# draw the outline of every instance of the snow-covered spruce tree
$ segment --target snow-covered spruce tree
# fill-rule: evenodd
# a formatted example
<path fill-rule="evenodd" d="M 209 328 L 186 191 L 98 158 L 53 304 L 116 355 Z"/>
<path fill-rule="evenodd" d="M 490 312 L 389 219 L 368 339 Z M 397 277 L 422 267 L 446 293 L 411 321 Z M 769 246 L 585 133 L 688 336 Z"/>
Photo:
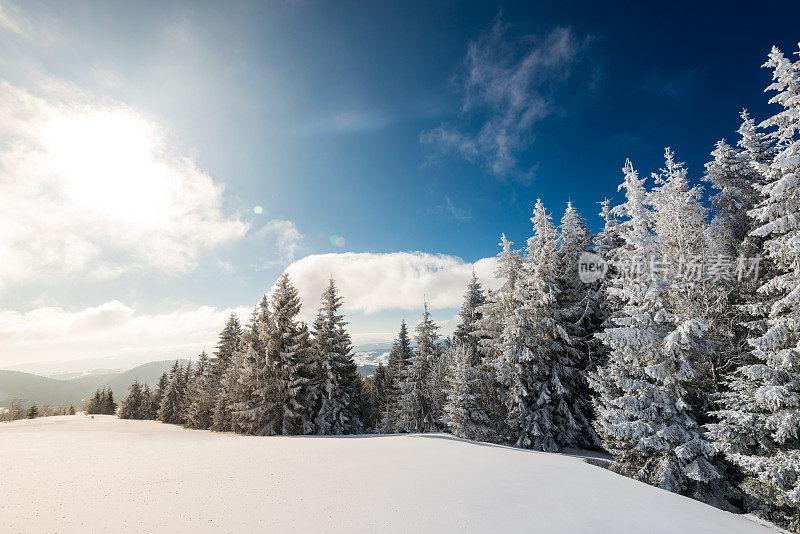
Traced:
<path fill-rule="evenodd" d="M 273 323 L 272 340 L 268 349 L 268 361 L 274 368 L 281 390 L 282 396 L 280 402 L 282 409 L 280 425 L 280 432 L 285 435 L 314 433 L 313 411 L 318 395 L 314 381 L 316 371 L 310 353 L 309 333 L 306 324 L 297 320 L 301 305 L 297 291 L 286 273 L 279 278 L 271 298 L 271 306 Z"/>
<path fill-rule="evenodd" d="M 202 351 L 199 357 L 192 377 L 189 383 L 187 393 L 187 398 L 188 402 L 186 420 L 185 424 L 188 428 L 201 429 L 208 429 L 211 427 L 215 400 L 211 386 L 212 377 L 211 363 L 205 351 Z"/>
<path fill-rule="evenodd" d="M 403 318 L 398 335 L 394 342 L 390 352 L 386 370 L 386 380 L 384 390 L 384 398 L 381 408 L 381 417 L 379 425 L 380 431 L 384 433 L 395 432 L 400 410 L 400 400 L 402 393 L 402 384 L 405 371 L 412 361 L 413 353 L 406 323 Z"/>
<path fill-rule="evenodd" d="M 438 345 L 438 326 L 431 319 L 425 301 L 422 320 L 416 328 L 415 340 L 418 344 L 410 363 L 403 371 L 397 421 L 397 425 L 400 430 L 407 432 L 430 432 L 438 430 L 434 403 L 430 389 L 430 372 L 433 358 L 439 357 L 440 349 Z"/>
<path fill-rule="evenodd" d="M 166 371 L 160 375 L 160 376 L 157 382 L 156 388 L 153 393 L 152 398 L 152 408 L 154 416 L 154 419 L 157 419 L 158 413 L 164 394 L 169 383 L 169 375 Z"/>
<path fill-rule="evenodd" d="M 381 361 L 373 374 L 365 377 L 361 382 L 360 391 L 360 409 L 359 411 L 365 432 L 370 432 L 380 429 L 380 424 L 385 405 L 386 368 Z"/>
<path fill-rule="evenodd" d="M 479 310 L 482 316 L 476 323 L 475 336 L 479 338 L 479 348 L 483 361 L 485 388 L 488 393 L 484 398 L 487 403 L 486 410 L 498 441 L 512 441 L 512 434 L 507 425 L 507 408 L 510 386 L 508 373 L 499 373 L 503 366 L 503 356 L 506 351 L 512 350 L 516 343 L 513 331 L 506 332 L 505 326 L 516 317 L 516 311 L 521 305 L 519 299 L 521 294 L 518 290 L 520 283 L 522 260 L 518 252 L 512 248 L 512 244 L 503 233 L 500 244 L 501 251 L 498 255 L 497 265 L 494 276 L 503 283 L 497 290 L 489 292 L 486 302 Z"/>
<path fill-rule="evenodd" d="M 744 486 L 747 491 L 759 500 L 761 514 L 800 533 L 800 245 L 800 109 L 800 61 L 792 62 L 774 47 L 764 66 L 773 69 L 773 83 L 767 88 L 778 93 L 769 100 L 783 107 L 778 113 L 763 122 L 760 126 L 772 129 L 769 135 L 776 149 L 774 160 L 760 167 L 767 181 L 760 189 L 763 198 L 750 213 L 757 226 L 751 235 L 765 240 L 764 249 L 771 264 L 770 274 L 758 290 L 764 301 L 754 304 L 751 311 L 762 314 L 764 329 L 755 331 L 749 341 L 756 363 L 742 365 L 731 378 L 730 391 L 722 396 L 723 409 L 717 414 L 722 420 L 711 428 L 718 445 L 730 459 L 744 470 L 748 478 Z"/>
<path fill-rule="evenodd" d="M 662 297 L 672 330 L 663 341 L 664 350 L 670 350 L 679 360 L 671 363 L 681 390 L 679 403 L 688 402 L 687 412 L 699 426 L 711 422 L 709 413 L 714 407 L 714 398 L 720 382 L 718 373 L 720 352 L 718 338 L 711 335 L 709 329 L 719 323 L 717 316 L 720 300 L 716 290 L 718 284 L 707 270 L 693 269 L 698 263 L 709 265 L 708 253 L 711 248 L 705 239 L 708 235 L 707 210 L 702 203 L 702 189 L 698 186 L 690 187 L 683 164 L 676 163 L 672 151 L 666 150 L 666 166 L 655 178 L 656 185 L 651 195 L 655 229 L 662 263 L 680 267 L 683 260 L 684 269 L 668 270 L 662 276 L 666 283 L 666 290 Z M 688 442 L 698 450 L 694 463 L 702 459 L 714 468 L 703 478 L 690 470 L 687 475 L 691 481 L 684 487 L 688 495 L 724 509 L 741 508 L 744 495 L 731 482 L 736 476 L 735 469 L 710 444 L 711 439 L 702 428 L 696 438 L 694 426 L 686 423 L 692 435 Z"/>
<path fill-rule="evenodd" d="M 589 286 L 579 278 L 578 265 L 580 257 L 591 248 L 593 240 L 583 218 L 569 201 L 558 230 L 557 275 L 558 296 L 557 311 L 553 316 L 564 329 L 569 337 L 563 377 L 558 378 L 559 381 L 567 381 L 566 388 L 570 390 L 568 402 L 572 403 L 571 412 L 577 414 L 582 436 L 578 441 L 584 447 L 596 448 L 600 446 L 600 442 L 590 422 L 593 417 L 591 394 L 584 376 L 589 366 L 589 355 L 593 352 L 594 334 L 600 330 L 605 318 L 602 308 L 602 302 L 598 297 L 599 280 Z"/>
<path fill-rule="evenodd" d="M 689 241 L 689 232 L 681 231 L 683 222 L 691 227 L 692 211 L 701 209 L 682 206 L 681 202 L 691 204 L 696 191 L 687 190 L 683 168 L 676 165 L 668 153 L 666 168 L 657 180 L 657 190 L 648 199 L 643 182 L 628 160 L 624 168 L 625 180 L 620 187 L 626 189 L 626 202 L 614 209 L 615 214 L 627 219 L 619 226 L 625 243 L 617 252 L 614 263 L 621 275 L 610 281 L 609 292 L 625 304 L 623 309 L 612 318 L 614 326 L 597 335 L 609 349 L 608 361 L 594 374 L 590 374 L 590 384 L 598 393 L 596 427 L 605 447 L 614 457 L 613 468 L 617 471 L 668 490 L 696 498 L 723 508 L 731 509 L 722 490 L 724 483 L 714 463 L 715 450 L 704 436 L 696 411 L 698 403 L 698 385 L 706 378 L 704 364 L 710 349 L 705 336 L 707 328 L 702 319 L 682 317 L 684 302 L 667 293 L 672 290 L 684 291 L 682 284 L 670 279 L 669 271 L 661 265 Z M 662 233 L 659 238 L 654 233 L 654 227 Z M 656 215 L 648 208 L 652 202 Z"/>
<path fill-rule="evenodd" d="M 611 296 L 607 290 L 610 279 L 614 278 L 617 274 L 611 262 L 616 255 L 617 249 L 624 244 L 619 232 L 619 222 L 613 213 L 610 199 L 604 199 L 601 203 L 600 217 L 604 220 L 604 225 L 600 232 L 595 236 L 593 241 L 594 247 L 593 252 L 606 261 L 607 272 L 598 280 L 588 285 L 588 310 L 587 317 L 591 318 L 592 330 L 596 333 L 610 326 L 609 319 L 615 311 L 621 307 L 620 303 Z M 593 372 L 606 361 L 607 347 L 593 335 L 586 342 L 587 372 Z"/>
<path fill-rule="evenodd" d="M 158 412 L 158 420 L 164 423 L 175 424 L 184 424 L 183 414 L 185 394 L 184 370 L 177 359 L 171 369 L 169 375 L 169 380 L 164 392 Z"/>
<path fill-rule="evenodd" d="M 467 287 L 459 314 L 460 321 L 454 332 L 454 337 L 457 342 L 463 345 L 463 349 L 467 351 L 471 366 L 475 366 L 479 364 L 481 360 L 479 349 L 480 336 L 475 333 L 477 329 L 477 323 L 483 318 L 480 309 L 486 302 L 486 296 L 473 270 L 471 279 Z"/>
<path fill-rule="evenodd" d="M 223 386 L 230 401 L 231 419 L 231 429 L 235 432 L 258 435 L 271 435 L 279 433 L 283 407 L 283 386 L 269 355 L 274 339 L 275 326 L 265 298 L 256 306 L 242 339 L 242 349 L 233 353 L 233 361 L 228 372 L 223 380 Z"/>
<path fill-rule="evenodd" d="M 363 428 L 356 400 L 358 395 L 357 368 L 352 358 L 350 337 L 345 328 L 346 323 L 342 315 L 338 313 L 343 302 L 331 277 L 328 288 L 322 293 L 322 305 L 318 315 L 312 326 L 313 330 L 312 352 L 320 370 L 319 397 L 319 410 L 315 419 L 317 433 L 338 435 L 343 434 L 360 433 Z"/>
<path fill-rule="evenodd" d="M 143 404 L 139 413 L 138 419 L 149 420 L 155 420 L 157 412 L 154 401 L 154 394 L 151 390 L 148 384 L 145 383 L 142 388 L 143 400 Z"/>
<path fill-rule="evenodd" d="M 211 428 L 216 431 L 224 431 L 231 430 L 231 414 L 230 410 L 231 400 L 228 396 L 227 390 L 221 386 L 225 381 L 225 377 L 232 365 L 234 354 L 242 350 L 243 334 L 239 319 L 233 312 L 219 336 L 219 340 L 214 354 L 214 358 L 211 362 L 211 375 L 208 381 L 209 395 L 214 398 L 214 402 Z"/>
<path fill-rule="evenodd" d="M 498 376 L 509 388 L 507 399 L 507 422 L 515 446 L 555 452 L 562 447 L 587 446 L 582 440 L 589 421 L 585 399 L 577 398 L 576 386 L 579 371 L 575 364 L 580 356 L 575 348 L 571 347 L 568 334 L 558 320 L 559 291 L 558 284 L 558 260 L 556 240 L 557 234 L 543 204 L 538 199 L 532 217 L 534 233 L 528 241 L 517 292 L 518 307 L 506 318 L 501 337 L 501 351 L 497 364 Z"/>
<path fill-rule="evenodd" d="M 449 377 L 449 386 L 447 392 L 447 402 L 444 408 L 446 424 L 452 434 L 462 438 L 479 441 L 491 441 L 496 439 L 495 429 L 486 410 L 487 403 L 485 399 L 484 377 L 481 373 L 482 363 L 473 364 L 472 348 L 458 340 L 446 350 L 451 354 L 452 369 Z"/>
<path fill-rule="evenodd" d="M 141 384 L 136 378 L 127 391 L 130 391 L 120 404 L 119 410 L 117 416 L 122 419 L 142 419 L 141 415 L 146 403 L 150 402 L 144 394 Z"/>

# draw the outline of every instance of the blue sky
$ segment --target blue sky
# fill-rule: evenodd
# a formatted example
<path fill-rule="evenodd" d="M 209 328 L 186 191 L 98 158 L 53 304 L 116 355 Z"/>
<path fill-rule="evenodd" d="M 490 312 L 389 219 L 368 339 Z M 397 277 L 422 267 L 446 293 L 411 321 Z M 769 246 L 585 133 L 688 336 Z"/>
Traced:
<path fill-rule="evenodd" d="M 601 7 L 596 3 L 512 2 L 169 2 L 0 2 L 0 77 L 3 83 L 0 117 L 15 126 L 1 136 L 0 187 L 4 187 L 6 240 L 0 246 L 9 256 L 0 298 L 0 365 L 107 355 L 175 356 L 211 345 L 225 315 L 234 309 L 244 314 L 285 268 L 296 275 L 311 314 L 322 282 L 332 272 L 342 279 L 356 341 L 390 339 L 401 317 L 416 321 L 425 294 L 445 332 L 452 330 L 462 283 L 473 267 L 488 277 L 501 232 L 520 244 L 528 237 L 531 206 L 540 196 L 558 220 L 569 198 L 596 229 L 598 201 L 615 194 L 626 156 L 646 175 L 659 167 L 665 145 L 673 148 L 696 181 L 716 139 L 733 138 L 744 106 L 759 120 L 771 113 L 764 91 L 770 74 L 760 67 L 773 44 L 790 54 L 796 50 L 798 6 L 789 2 L 768 9 L 751 3 L 626 3 Z M 153 231 L 152 220 L 170 221 Z"/>

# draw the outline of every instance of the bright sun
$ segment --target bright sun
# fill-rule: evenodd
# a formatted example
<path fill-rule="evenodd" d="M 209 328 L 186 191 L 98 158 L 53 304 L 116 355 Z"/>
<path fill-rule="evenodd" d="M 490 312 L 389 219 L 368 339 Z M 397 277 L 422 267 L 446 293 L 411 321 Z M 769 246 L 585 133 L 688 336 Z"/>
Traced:
<path fill-rule="evenodd" d="M 66 195 L 80 208 L 138 226 L 149 226 L 159 223 L 168 211 L 173 193 L 169 186 L 171 169 L 158 156 L 159 135 L 145 119 L 132 112 L 124 110 L 102 110 L 89 113 L 70 113 L 56 116 L 49 124 L 44 135 L 45 151 L 50 157 L 51 170 L 59 179 Z"/>

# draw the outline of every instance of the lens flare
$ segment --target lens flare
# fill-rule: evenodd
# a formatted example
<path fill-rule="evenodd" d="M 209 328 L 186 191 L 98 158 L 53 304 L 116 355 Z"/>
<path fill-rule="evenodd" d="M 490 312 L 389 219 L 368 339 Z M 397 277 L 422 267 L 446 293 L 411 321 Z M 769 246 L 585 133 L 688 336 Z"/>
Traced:
<path fill-rule="evenodd" d="M 263 213 L 263 209 L 262 206 L 258 205 L 253 208 L 254 213 L 259 215 Z"/>
<path fill-rule="evenodd" d="M 340 248 L 344 246 L 345 244 L 345 239 L 342 237 L 334 234 L 329 237 L 329 240 L 331 244 L 335 246 Z"/>

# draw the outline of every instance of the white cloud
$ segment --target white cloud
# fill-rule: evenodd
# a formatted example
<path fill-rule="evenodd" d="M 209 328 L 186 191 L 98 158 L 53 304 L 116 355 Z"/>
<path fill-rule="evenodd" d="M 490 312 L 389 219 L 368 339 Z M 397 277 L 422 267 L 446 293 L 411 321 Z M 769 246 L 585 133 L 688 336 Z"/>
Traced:
<path fill-rule="evenodd" d="M 493 288 L 498 284 L 493 276 L 496 262 L 494 258 L 484 258 L 472 264 L 454 256 L 416 252 L 395 253 L 350 253 L 309 255 L 287 266 L 286 271 L 298 289 L 303 303 L 303 314 L 307 317 L 315 313 L 322 293 L 330 276 L 334 277 L 344 299 L 343 311 L 370 313 L 386 310 L 421 310 L 424 298 L 432 309 L 459 307 L 474 268 L 484 287 Z"/>
<path fill-rule="evenodd" d="M 16 3 L 5 0 L 0 0 L 0 29 L 24 39 L 37 47 L 48 47 L 56 43 L 60 38 L 60 30 L 58 20 L 53 17 L 43 14 L 39 15 L 35 19 L 29 15 Z"/>
<path fill-rule="evenodd" d="M 160 125 L 126 106 L 114 103 L 96 103 L 72 87 L 49 87 L 46 97 L 37 96 L 2 81 L 0 88 L 0 208 L 0 287 L 6 285 L 74 274 L 112 276 L 128 270 L 146 270 L 173 273 L 193 269 L 201 252 L 222 243 L 243 237 L 249 226 L 236 217 L 226 217 L 221 210 L 223 186 L 217 184 L 190 159 L 175 153 Z"/>
<path fill-rule="evenodd" d="M 293 261 L 300 242 L 303 236 L 299 231 L 293 221 L 276 219 L 268 222 L 260 229 L 258 233 L 259 237 L 270 237 L 274 239 L 275 251 L 280 257 L 280 263 L 285 264 L 289 263 Z"/>
<path fill-rule="evenodd" d="M 475 117 L 477 133 L 473 133 L 468 122 L 458 126 L 445 124 L 421 134 L 420 142 L 444 154 L 453 154 L 470 161 L 481 161 L 497 176 L 506 176 L 514 170 L 518 153 L 530 145 L 534 136 L 534 124 L 558 110 L 555 100 L 555 87 L 568 77 L 583 45 L 569 28 L 555 28 L 543 38 L 528 36 L 515 40 L 508 38 L 508 27 L 498 18 L 490 30 L 471 42 L 464 62 L 465 72 L 462 79 L 464 95 L 462 106 L 463 118 Z"/>
<path fill-rule="evenodd" d="M 23 36 L 26 35 L 22 28 L 22 24 L 18 19 L 18 14 L 14 8 L 9 4 L 4 2 L 0 2 L 0 27 L 10 32 Z"/>
<path fill-rule="evenodd" d="M 129 355 L 144 361 L 157 358 L 194 357 L 202 349 L 213 350 L 218 336 L 231 312 L 235 311 L 242 318 L 249 317 L 249 308 L 221 309 L 205 306 L 162 314 L 137 314 L 135 310 L 114 299 L 99 306 L 75 312 L 53 307 L 40 308 L 28 312 L 0 311 L 0 365 L 10 365 L 47 359 L 65 361 L 98 357 L 109 358 Z"/>

